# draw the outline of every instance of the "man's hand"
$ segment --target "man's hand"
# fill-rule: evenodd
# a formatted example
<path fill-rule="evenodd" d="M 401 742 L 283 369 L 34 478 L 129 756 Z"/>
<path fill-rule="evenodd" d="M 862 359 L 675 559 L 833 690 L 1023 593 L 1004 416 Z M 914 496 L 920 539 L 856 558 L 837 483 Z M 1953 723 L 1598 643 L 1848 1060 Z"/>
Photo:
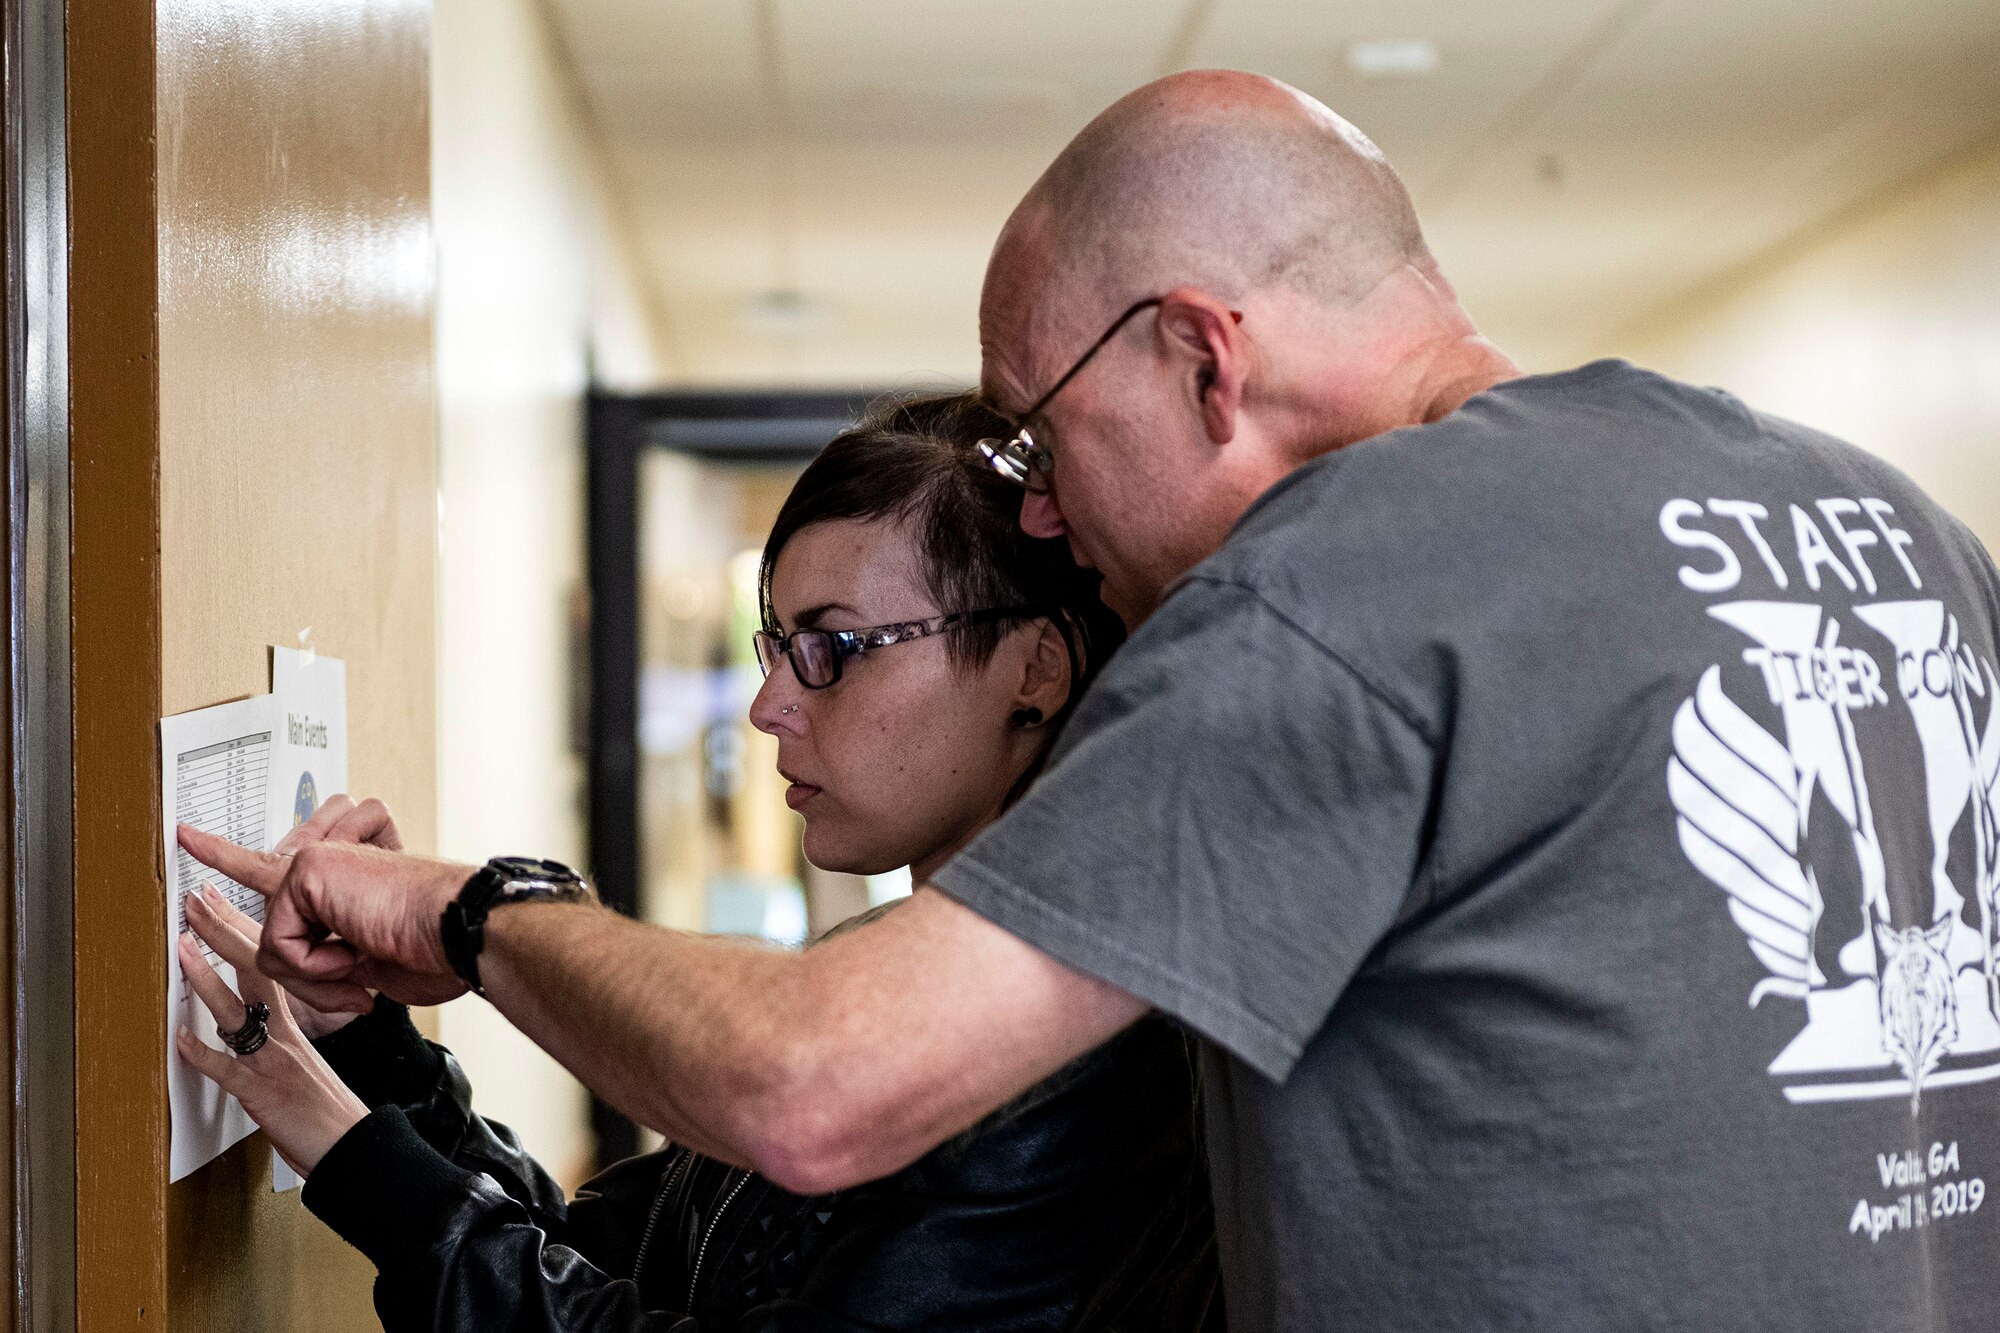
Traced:
<path fill-rule="evenodd" d="M 296 853 L 301 847 L 322 841 L 360 843 L 392 851 L 403 851 L 401 836 L 385 803 L 372 797 L 357 803 L 347 794 L 336 794 L 320 804 L 310 817 L 284 835 L 272 850 L 281 856 Z"/>
<path fill-rule="evenodd" d="M 404 850 L 400 834 L 386 805 L 374 797 L 357 802 L 344 792 L 327 798 L 310 816 L 279 839 L 273 850 L 280 854 L 295 854 L 301 847 L 323 841 L 361 843 L 394 851 Z M 292 1014 L 304 1036 L 315 1041 L 353 1021 L 359 1015 L 349 1012 L 326 1013 L 312 1006 L 301 994 L 289 991 Z M 214 909 L 249 940 L 249 952 L 253 957 L 263 929 L 204 884 L 202 892 L 190 906 L 191 915 L 212 894 Z"/>
<path fill-rule="evenodd" d="M 178 828 L 179 843 L 190 855 L 267 898 L 266 922 L 258 954 L 258 969 L 323 1011 L 366 1012 L 372 1005 L 371 987 L 403 1003 L 426 1005 L 448 1001 L 466 990 L 445 959 L 439 936 L 441 914 L 471 876 L 475 868 L 354 843 L 307 840 L 290 854 L 254 851 L 184 825 Z"/>

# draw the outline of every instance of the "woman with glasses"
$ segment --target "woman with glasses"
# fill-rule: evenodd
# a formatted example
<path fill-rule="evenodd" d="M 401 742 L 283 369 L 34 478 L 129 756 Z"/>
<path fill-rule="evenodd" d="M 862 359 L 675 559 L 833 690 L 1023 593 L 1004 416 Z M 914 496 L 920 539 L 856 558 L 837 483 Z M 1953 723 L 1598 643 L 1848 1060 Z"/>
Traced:
<path fill-rule="evenodd" d="M 314 1161 L 341 1136 L 371 1134 L 370 1107 L 395 1107 L 416 1131 L 341 1157 L 402 1179 L 451 1173 L 456 1204 L 445 1216 L 369 1217 L 346 1205 L 342 1180 L 308 1174 L 305 1204 L 377 1262 L 376 1307 L 389 1330 L 774 1330 L 1220 1330 L 1222 1315 L 1190 1038 L 1162 1018 L 1149 1018 L 893 1176 L 833 1195 L 797 1196 L 747 1170 L 674 1146 L 612 1166 L 569 1200 L 505 1129 L 476 1115 L 461 1068 L 388 1001 L 342 1027 L 283 994 L 253 970 L 257 927 L 218 897 L 190 902 L 194 929 L 239 970 L 245 1000 L 270 1006 L 269 1041 L 242 1099 L 280 1148 Z M 775 737 L 809 860 L 824 868 L 868 875 L 908 865 L 919 881 L 973 839 L 1032 779 L 1076 699 L 1123 633 L 1061 543 L 1026 538 L 1016 521 L 1020 493 L 974 447 L 1009 428 L 966 394 L 893 403 L 835 441 L 801 474 L 763 551 L 756 651 L 766 676 L 751 709 L 752 724 Z M 185 940 L 183 966 L 219 1019 L 239 1002 Z M 836 928 L 862 929 L 892 903 Z"/>

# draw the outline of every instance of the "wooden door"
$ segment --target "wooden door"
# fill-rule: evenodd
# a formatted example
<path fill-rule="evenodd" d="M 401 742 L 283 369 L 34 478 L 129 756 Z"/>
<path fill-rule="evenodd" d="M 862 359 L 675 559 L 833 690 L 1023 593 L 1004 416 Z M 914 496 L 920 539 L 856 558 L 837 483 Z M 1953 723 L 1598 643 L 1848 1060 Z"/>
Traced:
<path fill-rule="evenodd" d="M 269 1182 L 270 1149 L 260 1134 L 169 1190 L 162 1045 L 165 891 L 159 860 L 157 717 L 269 689 L 266 644 L 300 641 L 348 661 L 352 784 L 389 800 L 412 847 L 429 847 L 434 827 L 434 555 L 436 536 L 429 212 L 428 5 L 416 0 L 330 4 L 69 0 L 70 318 L 74 698 L 78 1327 L 85 1330 L 337 1330 L 374 1328 L 367 1265 Z"/>

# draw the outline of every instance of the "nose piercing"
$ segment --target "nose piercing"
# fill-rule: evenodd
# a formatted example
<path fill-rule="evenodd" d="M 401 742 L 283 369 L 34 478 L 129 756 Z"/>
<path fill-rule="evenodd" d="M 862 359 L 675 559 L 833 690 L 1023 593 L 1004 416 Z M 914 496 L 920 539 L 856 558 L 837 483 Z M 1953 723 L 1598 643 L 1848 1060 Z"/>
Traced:
<path fill-rule="evenodd" d="M 799 710 L 797 705 L 792 705 L 780 709 L 780 713 L 787 715 L 795 713 Z"/>

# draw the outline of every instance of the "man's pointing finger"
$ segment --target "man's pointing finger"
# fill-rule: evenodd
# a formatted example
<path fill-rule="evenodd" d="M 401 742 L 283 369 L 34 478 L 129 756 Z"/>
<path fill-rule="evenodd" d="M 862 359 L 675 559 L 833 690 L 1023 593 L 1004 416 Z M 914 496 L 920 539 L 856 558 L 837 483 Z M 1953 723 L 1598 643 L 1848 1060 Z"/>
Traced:
<path fill-rule="evenodd" d="M 177 827 L 178 844 L 198 861 L 267 897 L 277 890 L 291 862 L 291 857 L 248 849 L 222 838 L 183 824 Z"/>

